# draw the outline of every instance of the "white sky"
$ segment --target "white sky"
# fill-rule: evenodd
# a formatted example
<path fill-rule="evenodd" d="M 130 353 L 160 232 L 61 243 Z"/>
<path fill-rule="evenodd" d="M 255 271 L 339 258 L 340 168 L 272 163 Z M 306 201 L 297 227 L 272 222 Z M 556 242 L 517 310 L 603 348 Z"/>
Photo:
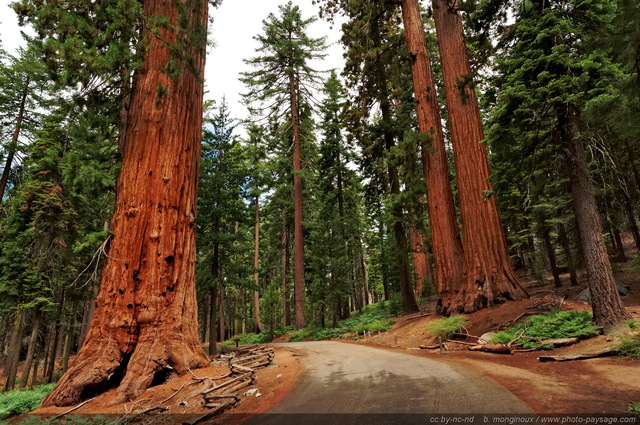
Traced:
<path fill-rule="evenodd" d="M 221 6 L 212 13 L 214 21 L 210 27 L 211 39 L 217 44 L 208 50 L 207 63 L 205 71 L 206 91 L 205 98 L 220 101 L 225 95 L 229 105 L 231 116 L 237 119 L 246 118 L 247 112 L 241 101 L 240 93 L 246 92 L 244 85 L 238 80 L 240 72 L 249 71 L 250 67 L 246 66 L 242 60 L 254 57 L 258 44 L 252 37 L 262 32 L 262 22 L 270 12 L 277 14 L 279 4 L 284 4 L 287 0 L 274 1 L 270 0 L 224 0 Z M 315 68 L 323 70 L 334 68 L 340 71 L 343 65 L 342 48 L 339 44 L 340 32 L 339 24 L 332 29 L 328 23 L 318 20 L 309 27 L 310 35 L 314 37 L 327 36 L 328 55 L 320 64 L 314 64 Z M 0 0 L 0 44 L 4 50 L 13 53 L 23 42 L 15 13 L 9 7 L 10 0 Z M 300 7 L 304 19 L 317 15 L 317 6 L 312 5 L 310 0 L 294 0 L 294 4 Z"/>

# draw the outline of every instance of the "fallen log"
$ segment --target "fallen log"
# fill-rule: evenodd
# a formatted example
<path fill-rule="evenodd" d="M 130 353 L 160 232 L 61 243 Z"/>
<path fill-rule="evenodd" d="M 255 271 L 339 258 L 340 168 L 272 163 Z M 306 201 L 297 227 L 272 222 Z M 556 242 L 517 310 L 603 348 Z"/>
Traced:
<path fill-rule="evenodd" d="M 422 349 L 436 349 L 440 348 L 440 345 L 438 344 L 434 344 L 436 345 L 419 345 L 419 348 Z"/>
<path fill-rule="evenodd" d="M 469 350 L 474 351 L 479 351 L 492 353 L 499 354 L 512 354 L 511 348 L 504 344 L 485 344 L 483 345 L 474 345 L 469 347 Z"/>
<path fill-rule="evenodd" d="M 614 347 L 607 347 L 607 348 L 589 353 L 576 354 L 570 355 L 546 356 L 542 356 L 538 357 L 539 362 L 562 361 L 567 361 L 587 359 L 609 356 L 612 356 L 618 353 L 618 349 Z"/>
<path fill-rule="evenodd" d="M 462 341 L 452 340 L 450 339 L 446 341 L 459 344 L 469 346 L 476 346 L 477 344 L 478 343 L 473 343 Z"/>
<path fill-rule="evenodd" d="M 578 343 L 579 339 L 575 337 L 571 338 L 566 338 L 548 339 L 539 341 L 541 344 L 546 345 L 551 345 L 559 347 L 564 346 L 572 345 Z"/>
<path fill-rule="evenodd" d="M 207 394 L 212 392 L 229 385 L 233 383 L 234 382 L 240 381 L 247 378 L 251 376 L 251 373 L 247 373 L 231 379 L 221 384 L 215 386 L 209 389 L 202 392 L 202 394 Z"/>

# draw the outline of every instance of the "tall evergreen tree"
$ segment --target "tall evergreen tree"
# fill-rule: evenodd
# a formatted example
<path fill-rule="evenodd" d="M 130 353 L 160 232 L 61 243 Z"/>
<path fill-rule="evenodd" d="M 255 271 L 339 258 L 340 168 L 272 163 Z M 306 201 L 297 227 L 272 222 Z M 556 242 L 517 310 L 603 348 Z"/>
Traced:
<path fill-rule="evenodd" d="M 597 31 L 609 26 L 615 6 L 611 1 L 595 1 L 575 2 L 534 0 L 526 2 L 517 8 L 517 20 L 510 30 L 498 66 L 500 71 L 498 96 L 493 120 L 503 126 L 513 128 L 516 132 L 524 126 L 537 129 L 537 137 L 531 139 L 531 143 L 539 144 L 552 142 L 555 149 L 559 150 L 566 167 L 563 171 L 569 178 L 572 197 L 592 300 L 595 323 L 603 327 L 606 333 L 620 328 L 628 316 L 618 295 L 613 274 L 602 236 L 602 225 L 595 195 L 594 185 L 585 150 L 587 129 L 582 115 L 586 107 L 606 94 L 619 71 L 599 49 L 587 49 L 585 44 Z"/>
<path fill-rule="evenodd" d="M 311 68 L 309 62 L 314 59 L 322 57 L 322 52 L 325 48 L 324 38 L 313 39 L 307 35 L 308 27 L 315 19 L 303 19 L 298 6 L 294 6 L 291 2 L 279 7 L 279 17 L 271 13 L 263 22 L 263 34 L 255 37 L 262 44 L 257 50 L 263 54 L 246 62 L 258 69 L 244 74 L 243 81 L 249 88 L 246 98 L 249 102 L 254 101 L 268 107 L 271 112 L 286 117 L 291 127 L 293 172 L 294 214 L 294 274 L 296 329 L 306 327 L 304 312 L 305 306 L 303 200 L 303 187 L 301 137 L 301 105 L 309 101 L 312 95 L 311 90 L 319 81 L 318 72 Z"/>

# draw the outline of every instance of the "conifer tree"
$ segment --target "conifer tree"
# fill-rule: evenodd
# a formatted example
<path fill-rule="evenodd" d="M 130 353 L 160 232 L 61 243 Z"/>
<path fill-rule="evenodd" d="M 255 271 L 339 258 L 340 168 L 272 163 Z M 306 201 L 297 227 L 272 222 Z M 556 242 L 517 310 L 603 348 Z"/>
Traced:
<path fill-rule="evenodd" d="M 309 62 L 314 59 L 322 57 L 322 52 L 325 48 L 324 38 L 313 39 L 307 35 L 308 27 L 315 19 L 303 19 L 298 8 L 290 2 L 279 8 L 279 17 L 271 13 L 263 22 L 263 34 L 256 36 L 261 45 L 258 50 L 262 55 L 246 61 L 257 70 L 244 74 L 243 81 L 250 90 L 245 96 L 248 102 L 257 102 L 271 113 L 286 117 L 291 127 L 293 173 L 294 215 L 294 280 L 296 328 L 300 329 L 306 326 L 305 315 L 304 239 L 303 218 L 303 177 L 301 139 L 302 105 L 310 100 L 312 87 L 319 83 L 318 72 L 311 68 Z"/>
<path fill-rule="evenodd" d="M 585 150 L 587 130 L 582 113 L 588 105 L 606 95 L 619 71 L 599 49 L 587 49 L 585 44 L 597 31 L 609 27 L 614 9 L 612 1 L 562 2 L 561 1 L 528 1 L 517 9 L 517 20 L 505 41 L 504 50 L 498 63 L 500 73 L 498 94 L 493 121 L 513 129 L 511 136 L 523 128 L 536 130 L 530 133 L 533 146 L 552 142 L 553 150 L 559 153 L 566 168 L 562 171 L 569 180 L 584 262 L 592 298 L 594 321 L 608 333 L 620 328 L 628 316 L 618 295 L 613 274 L 602 236 L 603 229 L 595 195 L 594 185 Z"/>

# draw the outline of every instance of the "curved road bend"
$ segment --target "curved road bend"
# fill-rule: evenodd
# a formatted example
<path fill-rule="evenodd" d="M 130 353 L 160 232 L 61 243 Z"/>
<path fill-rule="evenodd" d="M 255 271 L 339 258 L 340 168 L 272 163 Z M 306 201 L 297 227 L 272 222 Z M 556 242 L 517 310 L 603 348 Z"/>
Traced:
<path fill-rule="evenodd" d="M 328 341 L 277 344 L 304 352 L 303 374 L 297 386 L 289 396 L 265 415 L 253 419 L 249 424 L 298 424 L 315 423 L 324 425 L 348 423 L 352 424 L 387 423 L 391 424 L 420 423 L 430 425 L 457 425 L 461 423 L 472 423 L 483 425 L 484 417 L 466 418 L 467 422 L 447 421 L 434 414 L 520 414 L 532 412 L 525 404 L 499 384 L 471 370 L 452 366 L 443 361 L 365 346 Z"/>

